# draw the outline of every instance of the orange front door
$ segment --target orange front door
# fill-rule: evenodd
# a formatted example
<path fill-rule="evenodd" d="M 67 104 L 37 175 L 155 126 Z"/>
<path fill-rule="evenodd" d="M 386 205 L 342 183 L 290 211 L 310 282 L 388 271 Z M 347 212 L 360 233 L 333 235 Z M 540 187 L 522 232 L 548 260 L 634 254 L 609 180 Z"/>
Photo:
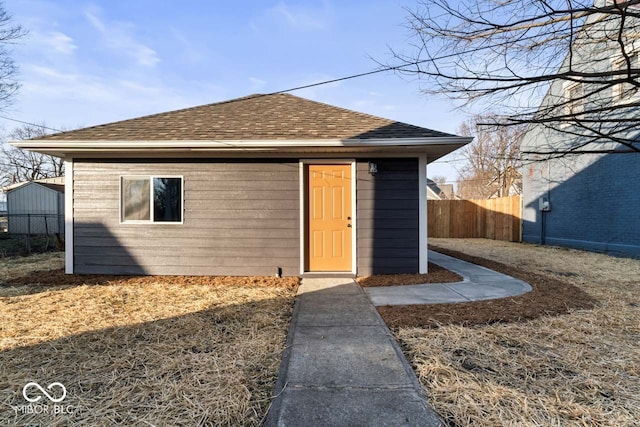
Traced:
<path fill-rule="evenodd" d="M 308 165 L 308 204 L 307 208 L 308 224 L 307 271 L 352 271 L 352 209 L 351 202 L 352 192 L 351 165 L 328 165 Z"/>

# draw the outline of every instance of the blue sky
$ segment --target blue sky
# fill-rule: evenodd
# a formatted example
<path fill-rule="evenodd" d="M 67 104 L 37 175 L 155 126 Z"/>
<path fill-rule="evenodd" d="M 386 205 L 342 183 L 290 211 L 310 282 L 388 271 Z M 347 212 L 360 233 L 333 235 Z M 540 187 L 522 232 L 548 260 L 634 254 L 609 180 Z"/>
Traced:
<path fill-rule="evenodd" d="M 404 8 L 413 6 L 414 2 L 405 0 L 289 1 L 225 1 L 121 0 L 99 1 L 55 0 L 5 0 L 5 9 L 30 32 L 14 49 L 12 55 L 20 69 L 21 90 L 15 104 L 4 115 L 29 122 L 44 123 L 55 128 L 76 128 L 254 94 L 270 92 L 372 70 L 378 66 L 375 61 L 390 62 L 389 47 L 401 51 L 411 51 L 409 33 L 405 26 L 408 13 Z M 454 133 L 465 117 L 449 100 L 421 95 L 419 82 L 389 72 L 294 92 L 294 95 L 434 129 Z M 429 175 L 445 175 L 452 181 L 457 175 L 450 163 L 439 162 L 430 168 Z M 18 123 L 0 121 L 6 132 Z"/>

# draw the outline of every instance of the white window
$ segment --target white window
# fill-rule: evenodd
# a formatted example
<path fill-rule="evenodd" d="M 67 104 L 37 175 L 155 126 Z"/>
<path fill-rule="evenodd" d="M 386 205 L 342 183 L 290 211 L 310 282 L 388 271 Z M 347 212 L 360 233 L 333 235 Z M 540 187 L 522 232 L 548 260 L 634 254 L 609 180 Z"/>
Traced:
<path fill-rule="evenodd" d="M 584 106 L 585 102 L 584 97 L 584 87 L 582 83 L 576 82 L 578 83 L 572 83 L 566 86 L 565 93 L 566 101 L 567 113 L 573 115 L 582 113 L 584 110 Z"/>
<path fill-rule="evenodd" d="M 121 216 L 120 220 L 124 223 L 183 223 L 183 177 L 161 176 L 123 176 L 120 183 L 121 191 L 120 208 Z"/>
<path fill-rule="evenodd" d="M 612 61 L 612 68 L 616 71 L 622 71 L 624 74 L 618 74 L 613 77 L 617 79 L 624 78 L 629 71 L 629 66 L 631 70 L 636 70 L 640 69 L 640 56 L 637 51 L 628 54 L 629 62 L 627 62 L 627 59 L 621 56 Z M 621 83 L 613 86 L 613 102 L 619 102 L 631 100 L 638 96 L 638 87 L 630 83 Z"/>

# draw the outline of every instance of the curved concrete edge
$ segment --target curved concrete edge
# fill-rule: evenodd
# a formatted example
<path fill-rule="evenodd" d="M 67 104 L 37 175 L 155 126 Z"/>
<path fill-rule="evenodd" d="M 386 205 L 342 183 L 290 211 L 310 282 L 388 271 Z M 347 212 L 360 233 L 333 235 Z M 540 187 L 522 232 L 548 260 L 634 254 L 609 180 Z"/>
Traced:
<path fill-rule="evenodd" d="M 531 291 L 532 287 L 528 283 L 496 271 L 429 250 L 428 255 L 430 261 L 462 276 L 464 281 L 453 283 L 426 284 L 365 288 L 363 288 L 375 306 L 392 305 L 408 305 L 431 304 L 456 303 L 496 299 L 517 296 Z"/>

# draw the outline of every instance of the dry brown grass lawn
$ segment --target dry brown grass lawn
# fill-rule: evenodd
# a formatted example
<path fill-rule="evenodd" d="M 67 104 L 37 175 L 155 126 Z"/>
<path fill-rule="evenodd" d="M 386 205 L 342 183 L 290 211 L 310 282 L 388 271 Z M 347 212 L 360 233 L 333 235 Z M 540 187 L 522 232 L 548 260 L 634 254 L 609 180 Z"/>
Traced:
<path fill-rule="evenodd" d="M 266 412 L 277 374 L 298 279 L 248 278 L 214 278 L 160 277 L 138 278 L 99 276 L 66 277 L 59 271 L 46 271 L 24 278 L 30 271 L 61 266 L 61 258 L 9 259 L 0 275 L 0 310 L 0 425 L 259 425 Z M 67 396 L 63 403 L 72 409 L 71 415 L 24 415 L 11 407 L 28 404 L 22 396 L 22 387 L 32 380 L 44 386 L 58 381 L 67 387 Z"/>
<path fill-rule="evenodd" d="M 552 426 L 636 426 L 640 417 L 640 261 L 578 251 L 486 240 L 450 239 L 430 239 L 431 244 L 515 267 L 527 274 L 535 274 L 574 285 L 596 299 L 598 304 L 592 309 L 571 311 L 561 315 L 543 315 L 533 320 L 479 325 L 468 327 L 454 324 L 438 327 L 413 327 L 395 328 L 395 333 L 426 390 L 433 405 L 450 426 L 474 426 L 481 425 L 502 426 L 529 425 Z"/>
<path fill-rule="evenodd" d="M 47 252 L 49 253 L 36 254 L 26 257 L 17 256 L 15 257 L 8 257 L 0 259 L 0 285 L 10 279 L 26 276 L 36 270 L 48 270 L 59 269 L 64 266 L 64 252 Z"/>

